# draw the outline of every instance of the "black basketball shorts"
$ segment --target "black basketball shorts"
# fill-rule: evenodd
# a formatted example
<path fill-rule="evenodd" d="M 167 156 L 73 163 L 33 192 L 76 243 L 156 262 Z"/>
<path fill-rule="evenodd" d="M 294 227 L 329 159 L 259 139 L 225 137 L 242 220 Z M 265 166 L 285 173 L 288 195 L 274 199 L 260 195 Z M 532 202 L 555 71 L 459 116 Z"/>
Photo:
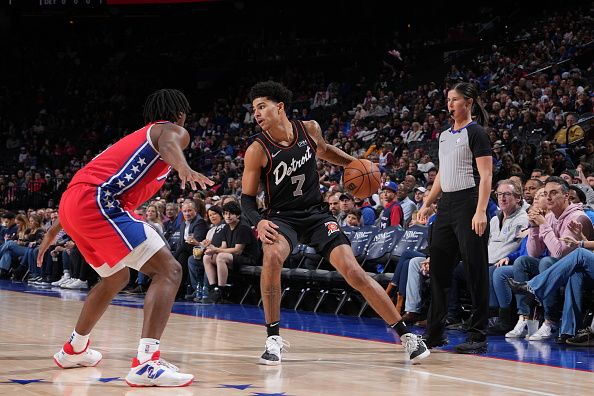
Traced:
<path fill-rule="evenodd" d="M 268 214 L 267 219 L 275 224 L 279 227 L 278 231 L 286 238 L 292 251 L 299 243 L 310 246 L 327 259 L 334 248 L 342 244 L 350 245 L 349 240 L 340 228 L 336 220 L 330 213 L 327 205 L 321 204 L 305 210 L 283 211 L 277 211 L 271 210 Z"/>

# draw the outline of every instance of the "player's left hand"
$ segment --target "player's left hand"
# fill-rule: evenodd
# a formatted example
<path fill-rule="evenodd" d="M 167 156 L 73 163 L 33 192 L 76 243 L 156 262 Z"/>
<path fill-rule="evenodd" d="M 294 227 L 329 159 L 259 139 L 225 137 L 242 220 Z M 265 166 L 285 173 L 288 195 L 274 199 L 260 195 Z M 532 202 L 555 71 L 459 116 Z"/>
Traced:
<path fill-rule="evenodd" d="M 186 183 L 190 183 L 192 190 L 197 190 L 196 182 L 200 185 L 201 189 L 206 189 L 206 185 L 211 186 L 215 183 L 200 173 L 195 171 L 188 167 L 177 171 L 180 179 L 181 185 L 182 190 L 185 189 Z"/>
<path fill-rule="evenodd" d="M 487 223 L 487 218 L 486 213 L 482 212 L 476 212 L 473 217 L 472 220 L 472 229 L 478 236 L 482 236 L 484 233 L 486 229 Z"/>

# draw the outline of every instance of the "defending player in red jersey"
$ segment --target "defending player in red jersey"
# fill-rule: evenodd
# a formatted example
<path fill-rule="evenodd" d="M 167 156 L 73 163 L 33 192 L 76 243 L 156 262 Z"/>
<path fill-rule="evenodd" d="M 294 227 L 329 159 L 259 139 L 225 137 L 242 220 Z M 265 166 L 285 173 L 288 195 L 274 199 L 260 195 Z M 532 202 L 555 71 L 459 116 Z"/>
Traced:
<path fill-rule="evenodd" d="M 202 188 L 213 184 L 208 178 L 190 168 L 182 151 L 189 145 L 190 137 L 184 126 L 190 106 L 182 92 L 170 89 L 162 89 L 150 95 L 145 104 L 144 115 L 147 125 L 122 139 L 101 153 L 75 175 L 61 199 L 59 209 L 59 221 L 50 228 L 41 244 L 37 261 L 40 267 L 44 255 L 62 227 L 72 239 L 87 261 L 103 279 L 89 293 L 70 339 L 54 357 L 56 364 L 62 368 L 94 366 L 103 358 L 100 352 L 89 348 L 89 335 L 113 298 L 129 282 L 129 267 L 141 271 L 153 279 L 145 297 L 143 329 L 137 355 L 132 361 L 132 367 L 125 381 L 131 386 L 186 386 L 193 381 L 194 375 L 179 373 L 178 368 L 160 358 L 159 341 L 166 325 L 182 276 L 181 268 L 155 230 L 146 223 L 134 217 L 132 211 L 149 199 L 161 188 L 171 168 L 177 170 L 183 189 L 188 181 L 194 190 L 198 182 Z"/>

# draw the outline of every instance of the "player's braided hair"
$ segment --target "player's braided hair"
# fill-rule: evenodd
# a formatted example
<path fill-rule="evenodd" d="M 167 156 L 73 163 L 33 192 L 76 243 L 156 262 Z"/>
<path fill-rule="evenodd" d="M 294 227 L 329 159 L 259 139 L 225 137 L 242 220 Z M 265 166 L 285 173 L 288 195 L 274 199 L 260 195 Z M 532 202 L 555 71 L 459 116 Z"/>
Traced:
<path fill-rule="evenodd" d="M 292 97 L 292 92 L 287 88 L 281 84 L 277 82 L 271 81 L 264 81 L 256 84 L 252 87 L 249 93 L 250 102 L 259 97 L 264 97 L 277 103 L 284 103 L 285 112 L 289 111 L 291 107 Z"/>
<path fill-rule="evenodd" d="M 174 89 L 161 89 L 149 95 L 145 103 L 144 110 L 144 118 L 146 123 L 149 123 L 161 120 L 174 122 L 178 120 L 180 113 L 188 114 L 190 110 L 190 105 L 184 94 L 178 90 Z"/>

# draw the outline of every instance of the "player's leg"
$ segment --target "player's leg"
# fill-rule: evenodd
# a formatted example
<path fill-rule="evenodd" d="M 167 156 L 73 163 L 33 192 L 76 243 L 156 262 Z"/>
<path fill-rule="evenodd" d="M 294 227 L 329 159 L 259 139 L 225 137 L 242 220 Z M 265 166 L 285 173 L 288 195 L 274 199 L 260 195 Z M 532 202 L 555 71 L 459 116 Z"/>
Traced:
<path fill-rule="evenodd" d="M 260 280 L 262 300 L 264 310 L 267 332 L 266 348 L 260 360 L 260 364 L 273 365 L 281 364 L 282 342 L 279 331 L 281 287 L 281 280 L 280 276 L 283 263 L 291 252 L 291 248 L 288 241 L 284 236 L 279 234 L 277 242 L 273 244 L 263 244 L 263 266 Z"/>
<path fill-rule="evenodd" d="M 153 279 L 145 297 L 142 337 L 139 344 L 137 356 L 132 362 L 132 367 L 125 381 L 131 386 L 157 386 L 172 387 L 189 385 L 194 379 L 194 375 L 181 373 L 178 368 L 160 359 L 160 339 L 168 321 L 182 277 L 182 267 L 167 248 L 163 246 L 142 265 L 138 269 Z"/>
<path fill-rule="evenodd" d="M 127 285 L 129 280 L 129 272 L 128 268 L 123 268 L 113 274 L 102 278 L 102 279 L 88 294 L 78 319 L 77 323 L 69 341 L 63 346 L 62 350 L 54 355 L 54 360 L 57 365 L 62 368 L 69 368 L 90 366 L 94 366 L 98 364 L 102 357 L 99 352 L 88 348 L 90 333 L 106 310 L 115 295 Z"/>
<path fill-rule="evenodd" d="M 332 248 L 328 256 L 330 262 L 345 279 L 349 285 L 361 293 L 370 305 L 382 318 L 389 325 L 397 332 L 401 339 L 403 346 L 413 362 L 417 362 L 426 357 L 430 354 L 420 337 L 410 332 L 394 305 L 381 286 L 364 271 L 356 260 L 349 245 L 341 243 Z"/>

